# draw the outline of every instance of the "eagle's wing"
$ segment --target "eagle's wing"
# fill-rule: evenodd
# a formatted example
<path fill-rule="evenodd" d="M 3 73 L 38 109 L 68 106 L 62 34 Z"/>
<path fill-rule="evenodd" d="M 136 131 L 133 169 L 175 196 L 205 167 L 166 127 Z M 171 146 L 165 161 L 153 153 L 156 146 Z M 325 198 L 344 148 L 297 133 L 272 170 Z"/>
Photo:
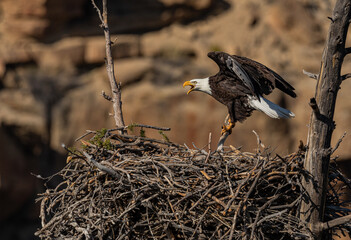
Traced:
<path fill-rule="evenodd" d="M 253 94 L 256 94 L 255 88 L 253 84 L 252 80 L 247 73 L 243 68 L 239 62 L 230 56 L 227 56 L 229 57 L 225 60 L 227 68 L 234 72 L 239 78 L 249 89 Z"/>
<path fill-rule="evenodd" d="M 241 56 L 231 55 L 231 59 L 234 59 L 254 82 L 253 81 L 253 85 L 257 86 L 262 93 L 267 95 L 271 93 L 275 87 L 279 89 L 292 97 L 296 97 L 295 89 L 279 75 L 275 72 L 269 68 L 255 61 Z"/>

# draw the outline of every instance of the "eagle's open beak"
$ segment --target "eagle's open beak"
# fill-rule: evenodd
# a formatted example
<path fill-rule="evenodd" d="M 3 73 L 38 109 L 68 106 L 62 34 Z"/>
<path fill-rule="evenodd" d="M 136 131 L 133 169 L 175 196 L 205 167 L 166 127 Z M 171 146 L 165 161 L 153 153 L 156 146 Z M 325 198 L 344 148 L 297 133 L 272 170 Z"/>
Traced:
<path fill-rule="evenodd" d="M 185 81 L 187 82 L 184 82 L 183 87 L 188 86 L 190 86 L 191 87 L 189 91 L 186 93 L 188 94 L 195 88 L 195 84 L 189 81 Z"/>

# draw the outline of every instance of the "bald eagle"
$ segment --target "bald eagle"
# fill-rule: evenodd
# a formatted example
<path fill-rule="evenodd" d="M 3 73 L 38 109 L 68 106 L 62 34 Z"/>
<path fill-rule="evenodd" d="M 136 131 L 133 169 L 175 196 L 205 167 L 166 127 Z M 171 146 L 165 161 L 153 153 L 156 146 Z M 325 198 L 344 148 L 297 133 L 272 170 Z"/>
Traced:
<path fill-rule="evenodd" d="M 229 114 L 229 124 L 223 127 L 222 133 L 231 131 L 237 121 L 242 122 L 251 115 L 252 111 L 258 110 L 263 112 L 272 118 L 291 118 L 295 116 L 292 112 L 275 104 L 263 97 L 264 94 L 267 95 L 271 93 L 275 87 L 288 95 L 294 98 L 296 97 L 295 89 L 279 75 L 275 72 L 267 67 L 253 60 L 243 57 L 229 54 L 222 52 L 209 52 L 207 56 L 217 63 L 219 68 L 219 72 L 213 76 L 201 79 L 195 79 L 185 82 L 182 86 L 191 86 L 188 94 L 193 91 L 200 91 L 209 94 L 221 103 L 227 106 Z"/>

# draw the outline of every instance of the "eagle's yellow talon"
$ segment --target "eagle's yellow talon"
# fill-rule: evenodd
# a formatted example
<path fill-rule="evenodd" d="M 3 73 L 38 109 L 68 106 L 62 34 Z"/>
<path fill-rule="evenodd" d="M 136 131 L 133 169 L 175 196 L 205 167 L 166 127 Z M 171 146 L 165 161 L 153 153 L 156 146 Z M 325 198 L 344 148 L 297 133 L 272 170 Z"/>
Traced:
<path fill-rule="evenodd" d="M 232 132 L 232 128 L 236 125 L 234 124 L 229 120 L 229 124 L 227 125 L 223 125 L 222 128 L 221 135 L 225 134 L 227 131 L 230 135 Z"/>

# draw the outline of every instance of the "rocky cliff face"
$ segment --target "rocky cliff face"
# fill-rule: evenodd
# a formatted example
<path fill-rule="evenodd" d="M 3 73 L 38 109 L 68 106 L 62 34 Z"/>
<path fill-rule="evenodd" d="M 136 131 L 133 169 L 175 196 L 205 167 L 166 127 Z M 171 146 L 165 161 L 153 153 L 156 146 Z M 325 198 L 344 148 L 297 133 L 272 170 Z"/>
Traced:
<path fill-rule="evenodd" d="M 256 146 L 256 138 L 252 131 L 258 132 L 264 144 L 283 154 L 296 150 L 299 140 L 305 140 L 310 116 L 308 101 L 314 95 L 315 82 L 302 74 L 302 69 L 312 72 L 318 72 L 321 56 L 329 22 L 327 18 L 331 7 L 329 1 L 302 0 L 296 1 L 249 0 L 245 1 L 187 0 L 146 0 L 130 1 L 110 1 L 110 25 L 114 41 L 113 50 L 117 79 L 122 82 L 123 110 L 126 124 L 137 123 L 171 127 L 172 131 L 168 135 L 172 141 L 202 147 L 207 143 L 210 131 L 214 144 L 219 137 L 220 128 L 227 113 L 225 108 L 205 94 L 195 93 L 187 95 L 181 84 L 186 80 L 208 76 L 216 73 L 218 67 L 206 56 L 208 51 L 219 50 L 252 58 L 274 69 L 296 88 L 298 96 L 296 100 L 279 93 L 273 94 L 270 99 L 296 113 L 296 118 L 291 120 L 273 120 L 258 112 L 243 124 L 238 124 L 227 143 L 251 152 Z M 0 30 L 0 127 L 1 155 L 0 166 L 0 204 L 10 201 L 2 196 L 9 196 L 14 210 L 1 213 L 0 220 L 5 219 L 32 197 L 35 190 L 34 180 L 24 173 L 33 172 L 47 175 L 64 164 L 64 151 L 60 144 L 73 145 L 75 139 L 89 129 L 113 128 L 113 120 L 109 115 L 113 107 L 99 95 L 102 90 L 108 92 L 109 88 L 104 65 L 105 44 L 96 14 L 89 1 L 19 0 L 15 1 L 3 0 L 0 4 L 1 11 Z M 351 97 L 348 93 L 351 83 L 346 81 L 340 91 L 335 120 L 337 125 L 334 135 L 334 143 L 344 131 L 350 131 L 351 109 Z M 345 159 L 350 158 L 350 138 L 346 138 L 338 154 Z M 17 191 L 20 182 L 27 184 L 24 191 Z M 350 61 L 344 63 L 344 72 L 349 72 Z M 146 132 L 150 136 L 161 138 L 157 132 Z M 5 171 L 11 172 L 15 179 L 9 178 Z"/>

